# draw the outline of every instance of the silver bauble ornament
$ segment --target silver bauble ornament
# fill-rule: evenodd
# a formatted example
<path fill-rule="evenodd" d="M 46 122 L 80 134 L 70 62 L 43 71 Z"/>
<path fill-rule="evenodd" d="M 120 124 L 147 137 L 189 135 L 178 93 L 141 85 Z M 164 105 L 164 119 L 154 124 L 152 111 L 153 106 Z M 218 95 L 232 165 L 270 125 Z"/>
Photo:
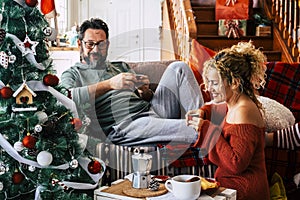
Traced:
<path fill-rule="evenodd" d="M 3 175 L 6 171 L 6 166 L 2 163 L 0 163 L 0 175 Z"/>
<path fill-rule="evenodd" d="M 69 164 L 69 167 L 72 169 L 76 169 L 78 166 L 79 165 L 78 160 L 77 160 L 73 158 L 72 159 Z"/>
<path fill-rule="evenodd" d="M 16 142 L 14 145 L 14 149 L 18 152 L 22 151 L 24 148 L 24 146 L 22 142 L 20 141 Z"/>
<path fill-rule="evenodd" d="M 34 172 L 36 169 L 36 167 L 34 166 L 28 166 L 28 170 L 31 172 Z"/>
<path fill-rule="evenodd" d="M 49 41 L 55 41 L 57 37 L 58 33 L 56 29 L 51 27 L 47 27 L 43 29 L 43 31 L 46 37 Z"/>
<path fill-rule="evenodd" d="M 37 156 L 37 160 L 38 164 L 45 167 L 50 165 L 52 163 L 53 159 L 53 158 L 52 154 L 46 151 L 41 151 Z"/>
<path fill-rule="evenodd" d="M 50 36 L 52 33 L 52 28 L 50 27 L 45 27 L 43 30 L 43 31 L 45 35 L 46 36 Z"/>
<path fill-rule="evenodd" d="M 34 129 L 35 132 L 38 133 L 42 132 L 42 126 L 38 124 L 38 125 L 35 126 Z"/>
<path fill-rule="evenodd" d="M 39 121 L 39 124 L 42 124 L 46 122 L 47 120 L 48 122 L 48 116 L 45 112 L 41 111 L 37 111 L 35 114 L 35 117 L 36 115 Z"/>

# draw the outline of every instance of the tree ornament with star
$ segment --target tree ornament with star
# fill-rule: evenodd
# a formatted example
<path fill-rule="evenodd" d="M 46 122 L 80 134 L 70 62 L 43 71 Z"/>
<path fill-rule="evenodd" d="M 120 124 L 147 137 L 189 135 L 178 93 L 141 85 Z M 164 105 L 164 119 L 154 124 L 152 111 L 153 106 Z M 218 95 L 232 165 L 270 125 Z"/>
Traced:
<path fill-rule="evenodd" d="M 22 55 L 24 56 L 29 53 L 33 53 L 31 54 L 36 55 L 36 51 L 35 49 L 36 47 L 39 43 L 40 42 L 32 41 L 31 40 L 27 34 L 26 32 L 25 40 L 17 45 L 19 46 L 23 49 L 25 50 L 23 52 L 22 50 Z"/>
<path fill-rule="evenodd" d="M 32 50 L 28 48 L 26 50 L 25 46 L 25 42 L 27 47 L 28 46 L 29 46 L 26 42 L 26 37 L 23 43 L 16 35 L 15 35 L 8 33 L 7 32 L 6 37 L 11 39 L 19 50 L 21 51 L 23 57 L 24 55 L 26 59 L 27 59 L 29 63 L 33 65 L 37 68 L 41 70 L 45 70 L 46 67 L 44 63 L 38 63 L 35 58 L 34 55 L 35 55 L 32 51 Z M 38 44 L 34 44 L 34 45 L 30 47 L 33 48 L 35 53 L 35 48 L 37 45 Z M 29 43 L 30 45 L 30 42 Z"/>

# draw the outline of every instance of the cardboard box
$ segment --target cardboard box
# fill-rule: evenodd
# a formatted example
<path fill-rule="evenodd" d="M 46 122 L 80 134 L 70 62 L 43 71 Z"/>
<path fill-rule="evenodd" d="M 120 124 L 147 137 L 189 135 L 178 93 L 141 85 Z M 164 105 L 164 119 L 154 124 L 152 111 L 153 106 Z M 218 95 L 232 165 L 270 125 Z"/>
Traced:
<path fill-rule="evenodd" d="M 271 26 L 257 26 L 256 29 L 256 36 L 270 36 L 271 34 Z"/>

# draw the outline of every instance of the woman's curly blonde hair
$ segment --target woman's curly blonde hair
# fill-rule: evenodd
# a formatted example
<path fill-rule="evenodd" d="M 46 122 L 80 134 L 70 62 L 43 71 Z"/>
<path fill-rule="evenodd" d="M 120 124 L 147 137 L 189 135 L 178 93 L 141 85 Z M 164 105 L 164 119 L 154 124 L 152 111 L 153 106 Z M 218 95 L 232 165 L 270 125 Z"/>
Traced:
<path fill-rule="evenodd" d="M 206 79 L 209 68 L 216 68 L 222 80 L 226 79 L 230 85 L 236 80 L 240 83 L 239 88 L 239 92 L 247 95 L 256 103 L 259 108 L 261 108 L 261 105 L 257 99 L 255 93 L 260 87 L 264 87 L 265 82 L 264 78 L 265 78 L 266 65 L 265 64 L 267 60 L 265 56 L 260 49 L 256 49 L 251 40 L 248 42 L 240 42 L 236 45 L 233 45 L 232 47 L 224 49 L 218 52 L 213 58 L 209 60 L 204 63 L 203 78 L 206 90 L 207 88 L 207 79 Z"/>

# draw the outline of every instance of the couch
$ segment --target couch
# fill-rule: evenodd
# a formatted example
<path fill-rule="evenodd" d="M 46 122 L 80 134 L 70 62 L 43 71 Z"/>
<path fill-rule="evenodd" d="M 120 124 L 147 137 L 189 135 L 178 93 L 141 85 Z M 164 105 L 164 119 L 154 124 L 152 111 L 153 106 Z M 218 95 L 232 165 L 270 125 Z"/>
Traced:
<path fill-rule="evenodd" d="M 209 161 L 202 157 L 200 149 L 191 148 L 187 149 L 183 152 L 181 157 L 173 159 L 169 156 L 172 155 L 177 151 L 181 152 L 180 145 L 176 146 L 161 145 L 151 146 L 132 147 L 115 145 L 102 142 L 97 144 L 96 151 L 96 156 L 103 160 L 108 165 L 107 170 L 102 179 L 102 185 L 109 185 L 113 181 L 123 177 L 128 174 L 133 172 L 131 164 L 131 156 L 135 148 L 143 149 L 147 153 L 151 154 L 153 158 L 152 169 L 151 174 L 156 175 L 167 175 L 172 176 L 183 173 L 196 174 L 207 177 L 213 177 L 216 166 L 209 163 Z M 269 62 L 267 71 L 266 84 L 264 89 L 260 91 L 261 95 L 274 99 L 289 108 L 295 116 L 296 122 L 299 122 L 300 118 L 300 63 L 291 64 L 278 62 Z M 295 195 L 299 197 L 300 191 L 295 184 L 293 180 L 294 175 L 300 172 L 300 154 L 299 147 L 293 150 L 285 149 L 280 149 L 274 146 L 272 147 L 266 147 L 266 163 L 269 179 L 276 172 L 281 176 L 284 182 L 288 199 L 292 199 Z M 174 61 L 155 61 L 153 62 L 133 62 L 128 64 L 138 73 L 147 74 L 151 82 L 150 87 L 154 90 L 162 75 L 167 66 Z"/>

